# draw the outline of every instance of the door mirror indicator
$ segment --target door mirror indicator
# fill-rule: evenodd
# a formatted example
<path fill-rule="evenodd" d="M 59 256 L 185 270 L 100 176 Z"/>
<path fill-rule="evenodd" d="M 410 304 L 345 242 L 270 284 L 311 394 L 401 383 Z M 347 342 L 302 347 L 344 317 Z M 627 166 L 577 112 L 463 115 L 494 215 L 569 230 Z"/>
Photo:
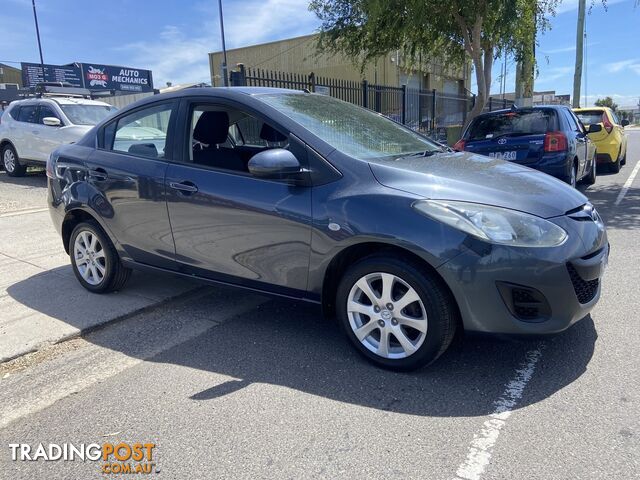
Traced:
<path fill-rule="evenodd" d="M 277 179 L 285 179 L 290 178 L 300 173 L 302 170 L 299 160 L 289 151 L 281 148 L 276 148 L 263 151 L 256 154 L 249 160 L 248 165 L 249 172 L 253 175 L 260 178 Z"/>
<path fill-rule="evenodd" d="M 42 121 L 44 125 L 57 127 L 61 126 L 61 122 L 59 118 L 53 117 L 43 117 Z"/>
<path fill-rule="evenodd" d="M 600 124 L 591 124 L 590 126 L 589 124 L 588 130 L 587 128 L 588 133 L 594 133 L 602 131 L 602 125 Z"/>

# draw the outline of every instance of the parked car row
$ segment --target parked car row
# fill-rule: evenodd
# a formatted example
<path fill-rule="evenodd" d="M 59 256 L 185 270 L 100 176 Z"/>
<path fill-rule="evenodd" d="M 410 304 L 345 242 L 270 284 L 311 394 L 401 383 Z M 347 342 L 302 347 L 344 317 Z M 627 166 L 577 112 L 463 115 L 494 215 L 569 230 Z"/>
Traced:
<path fill-rule="evenodd" d="M 572 110 L 565 106 L 552 105 L 502 110 L 482 114 L 473 119 L 463 133 L 462 137 L 453 147 L 459 151 L 467 151 L 524 165 L 541 171 L 564 181 L 574 187 L 581 181 L 589 185 L 596 183 L 597 165 L 601 164 L 615 174 L 626 161 L 627 140 L 623 130 L 629 121 L 620 121 L 610 108 L 598 107 Z"/>
<path fill-rule="evenodd" d="M 355 349 L 378 366 L 406 370 L 429 364 L 445 352 L 457 329 L 504 334 L 546 334 L 560 332 L 587 315 L 600 298 L 601 278 L 609 253 L 606 230 L 596 210 L 580 192 L 544 174 L 518 164 L 541 166 L 570 183 L 595 175 L 596 148 L 571 110 L 556 107 L 496 113 L 475 120 L 464 135 L 464 152 L 454 152 L 376 113 L 327 96 L 289 90 L 241 87 L 188 89 L 139 101 L 106 118 L 80 140 L 54 150 L 47 164 L 49 210 L 80 285 L 95 293 L 123 289 L 132 269 L 160 271 L 316 303 L 338 320 Z M 592 124 L 589 132 L 599 132 L 599 124 Z"/>

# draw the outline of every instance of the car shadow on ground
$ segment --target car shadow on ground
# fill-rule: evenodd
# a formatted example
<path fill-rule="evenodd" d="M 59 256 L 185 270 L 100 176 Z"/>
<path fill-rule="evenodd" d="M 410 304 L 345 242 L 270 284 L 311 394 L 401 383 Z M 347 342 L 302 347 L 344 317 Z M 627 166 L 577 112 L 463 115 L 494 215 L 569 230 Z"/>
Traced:
<path fill-rule="evenodd" d="M 494 411 L 495 403 L 526 358 L 526 352 L 543 347 L 544 352 L 537 367 L 537 372 L 518 408 L 544 400 L 573 382 L 584 373 L 593 354 L 597 336 L 593 320 L 588 316 L 558 337 L 525 341 L 476 336 L 458 336 L 447 352 L 435 363 L 425 369 L 409 373 L 399 373 L 375 368 L 349 346 L 336 321 L 324 319 L 318 306 L 279 299 L 269 299 L 256 309 L 211 328 L 198 336 L 145 360 L 149 362 L 177 365 L 232 377 L 209 385 L 197 385 L 184 401 L 211 402 L 253 384 L 270 384 L 337 401 L 385 411 L 424 416 L 458 417 L 487 415 Z M 30 283 L 33 277 L 8 288 L 9 295 L 26 306 L 71 324 L 80 324 L 84 320 L 57 306 L 63 302 L 47 301 L 44 296 L 61 294 L 55 290 L 39 292 L 35 300 Z M 248 293 L 225 287 L 211 287 L 210 293 L 187 305 L 181 313 L 191 319 L 210 317 L 216 311 L 246 300 Z M 139 356 L 135 337 L 125 342 L 95 330 L 83 337 L 90 342 L 133 357 Z M 158 307 L 153 314 L 175 319 L 175 311 Z M 158 396 L 162 396 L 170 383 L 158 386 Z"/>
<path fill-rule="evenodd" d="M 629 188 L 626 193 L 619 206 L 614 205 L 615 200 L 622 189 L 622 185 L 605 185 L 597 183 L 586 188 L 581 188 L 582 193 L 587 196 L 594 205 L 606 224 L 607 228 L 626 230 L 634 230 L 640 228 L 640 188 L 637 187 Z"/>
<path fill-rule="evenodd" d="M 46 173 L 44 169 L 34 168 L 29 168 L 25 176 L 19 177 L 12 177 L 8 175 L 4 171 L 0 171 L 0 182 L 8 184 L 13 184 L 21 186 L 40 187 L 47 187 Z"/>

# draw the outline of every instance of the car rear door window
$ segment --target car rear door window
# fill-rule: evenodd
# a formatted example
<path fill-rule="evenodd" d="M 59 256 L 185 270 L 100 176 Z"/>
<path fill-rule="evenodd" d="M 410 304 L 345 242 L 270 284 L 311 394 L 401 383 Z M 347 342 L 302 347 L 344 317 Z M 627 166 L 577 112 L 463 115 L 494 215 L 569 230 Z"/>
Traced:
<path fill-rule="evenodd" d="M 37 123 L 37 117 L 38 105 L 23 105 L 20 110 L 19 116 L 18 117 L 18 121 L 29 123 Z"/>
<path fill-rule="evenodd" d="M 571 129 L 578 133 L 585 133 L 584 127 L 582 125 L 580 121 L 574 114 L 570 109 L 566 108 L 563 110 L 568 121 Z"/>
<path fill-rule="evenodd" d="M 468 137 L 469 140 L 475 140 L 488 139 L 500 136 L 515 136 L 543 134 L 557 129 L 557 124 L 555 114 L 552 110 L 541 110 L 512 111 L 499 114 L 489 115 L 477 118 L 472 124 L 469 130 Z"/>
<path fill-rule="evenodd" d="M 104 134 L 104 149 L 111 150 L 151 158 L 166 158 L 167 140 L 173 106 L 171 102 L 139 110 L 122 117 L 105 127 Z"/>
<path fill-rule="evenodd" d="M 16 106 L 16 107 L 11 108 L 8 113 L 14 120 L 18 120 L 21 107 L 20 106 Z"/>

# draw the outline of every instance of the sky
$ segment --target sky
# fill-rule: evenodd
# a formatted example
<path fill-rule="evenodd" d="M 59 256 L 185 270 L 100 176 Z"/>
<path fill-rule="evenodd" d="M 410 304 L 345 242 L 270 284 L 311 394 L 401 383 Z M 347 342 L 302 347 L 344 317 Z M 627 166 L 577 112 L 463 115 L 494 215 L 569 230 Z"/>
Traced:
<path fill-rule="evenodd" d="M 36 0 L 45 63 L 56 64 L 79 62 L 120 65 L 152 70 L 156 89 L 170 80 L 174 84 L 186 82 L 210 82 L 207 52 L 221 50 L 217 0 L 104 0 L 97 2 L 82 0 Z M 640 4 L 633 0 L 608 0 L 606 9 L 599 0 L 594 0 L 587 17 L 586 100 L 589 105 L 598 98 L 609 95 L 621 106 L 634 106 L 640 101 Z M 307 0 L 223 0 L 227 49 L 313 33 L 319 26 L 319 20 L 307 9 Z M 577 0 L 563 0 L 551 22 L 551 29 L 539 36 L 536 54 L 538 73 L 535 83 L 535 90 L 555 90 L 559 94 L 572 93 L 577 13 Z M 19 67 L 15 62 L 39 62 L 31 0 L 0 0 L 0 62 Z M 508 59 L 507 91 L 514 91 L 514 67 L 512 59 Z M 501 59 L 495 61 L 493 93 L 499 93 Z"/>

